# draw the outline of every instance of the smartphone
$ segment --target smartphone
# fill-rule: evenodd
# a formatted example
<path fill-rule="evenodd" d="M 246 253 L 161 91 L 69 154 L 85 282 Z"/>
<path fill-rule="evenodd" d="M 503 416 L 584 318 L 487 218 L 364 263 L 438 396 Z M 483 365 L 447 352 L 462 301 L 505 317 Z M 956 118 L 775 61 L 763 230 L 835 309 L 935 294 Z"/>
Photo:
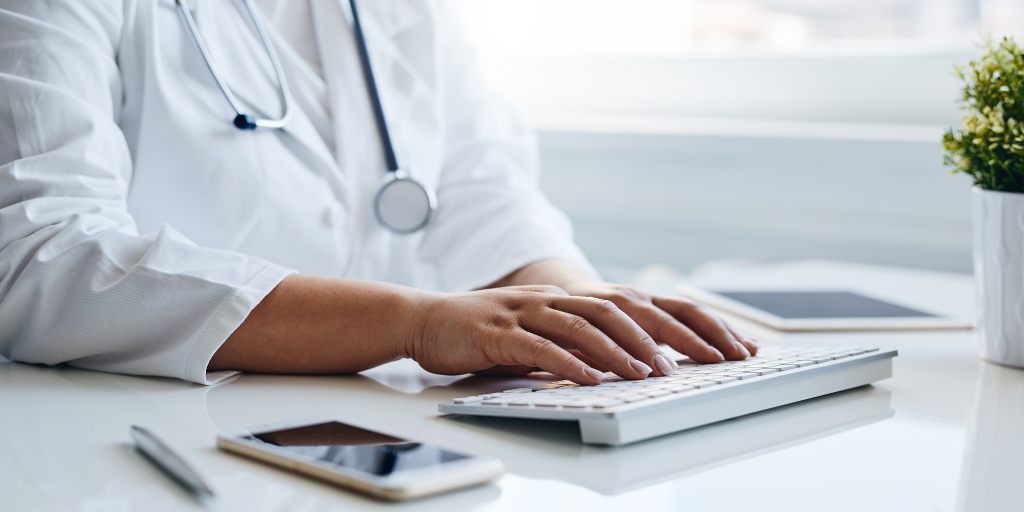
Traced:
<path fill-rule="evenodd" d="M 218 436 L 217 445 L 223 450 L 303 474 L 378 498 L 391 501 L 404 501 L 487 483 L 496 479 L 504 473 L 503 463 L 496 459 L 465 454 L 430 444 L 414 442 L 332 420 L 308 420 L 287 424 L 264 425 Z"/>

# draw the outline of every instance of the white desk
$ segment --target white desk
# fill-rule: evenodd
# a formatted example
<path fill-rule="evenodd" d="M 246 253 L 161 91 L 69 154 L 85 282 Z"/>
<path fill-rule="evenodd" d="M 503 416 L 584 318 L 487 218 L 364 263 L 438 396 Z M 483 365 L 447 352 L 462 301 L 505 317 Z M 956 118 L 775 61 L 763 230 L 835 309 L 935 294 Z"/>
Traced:
<path fill-rule="evenodd" d="M 282 511 L 384 510 L 492 511 L 555 510 L 700 510 L 873 511 L 1022 510 L 1024 499 L 1024 372 L 978 362 L 972 332 L 777 335 L 759 331 L 769 342 L 787 345 L 874 345 L 898 348 L 892 379 L 870 386 L 620 448 L 581 446 L 574 424 L 486 418 L 441 417 L 436 411 L 437 403 L 456 397 L 529 384 L 537 380 L 432 376 L 406 360 L 354 376 L 324 377 L 244 375 L 210 389 L 165 379 L 118 376 L 66 368 L 50 368 L 8 363 L 0 364 L 0 510 L 151 511 L 201 509 L 127 446 L 129 424 L 150 427 L 190 460 L 208 479 L 219 495 L 211 510 Z M 215 450 L 214 437 L 220 430 L 328 414 L 353 424 L 504 459 L 510 473 L 495 485 L 402 505 L 384 504 Z M 804 263 L 744 268 L 710 268 L 688 281 L 700 285 L 728 284 L 737 280 L 755 285 L 850 286 L 941 311 L 970 313 L 972 288 L 969 277 L 819 262 Z M 671 288 L 671 282 L 646 282 L 649 288 Z"/>

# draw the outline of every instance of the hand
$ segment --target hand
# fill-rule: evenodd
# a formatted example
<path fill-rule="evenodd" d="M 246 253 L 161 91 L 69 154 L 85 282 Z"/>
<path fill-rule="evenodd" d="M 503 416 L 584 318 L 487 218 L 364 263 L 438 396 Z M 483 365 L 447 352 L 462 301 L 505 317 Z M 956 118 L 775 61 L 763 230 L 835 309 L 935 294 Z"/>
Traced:
<path fill-rule="evenodd" d="M 572 295 L 598 298 L 610 301 L 631 318 L 658 343 L 663 343 L 701 363 L 714 363 L 724 360 L 743 360 L 757 353 L 758 345 L 754 339 L 738 334 L 723 320 L 702 305 L 684 298 L 652 295 L 628 286 L 589 280 L 582 280 L 563 284 L 562 288 Z"/>
<path fill-rule="evenodd" d="M 404 355 L 418 361 L 423 368 L 434 373 L 457 374 L 484 370 L 500 365 L 512 365 L 527 369 L 540 368 L 583 385 L 596 385 L 603 377 L 603 373 L 584 362 L 584 358 L 627 379 L 642 379 L 652 373 L 663 375 L 671 372 L 676 364 L 662 354 L 652 338 L 612 301 L 593 297 L 574 297 L 555 286 L 515 286 L 456 294 L 424 294 L 412 315 L 411 329 L 405 339 Z M 570 351 L 578 352 L 583 358 L 575 356 Z"/>

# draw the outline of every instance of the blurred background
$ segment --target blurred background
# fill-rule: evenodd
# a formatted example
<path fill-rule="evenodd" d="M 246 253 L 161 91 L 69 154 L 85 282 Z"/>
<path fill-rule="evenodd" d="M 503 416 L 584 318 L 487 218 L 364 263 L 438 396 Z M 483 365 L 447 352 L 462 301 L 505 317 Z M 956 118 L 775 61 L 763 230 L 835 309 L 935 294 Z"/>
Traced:
<path fill-rule="evenodd" d="M 952 68 L 975 57 L 981 33 L 1024 37 L 1024 0 L 459 0 L 461 10 L 490 85 L 514 104 L 539 132 L 543 189 L 574 221 L 577 242 L 608 278 L 621 279 L 651 262 L 688 272 L 704 261 L 726 259 L 768 261 L 824 258 L 962 272 L 971 272 L 970 180 L 943 167 L 940 139 L 945 128 L 957 124 L 959 85 Z"/>

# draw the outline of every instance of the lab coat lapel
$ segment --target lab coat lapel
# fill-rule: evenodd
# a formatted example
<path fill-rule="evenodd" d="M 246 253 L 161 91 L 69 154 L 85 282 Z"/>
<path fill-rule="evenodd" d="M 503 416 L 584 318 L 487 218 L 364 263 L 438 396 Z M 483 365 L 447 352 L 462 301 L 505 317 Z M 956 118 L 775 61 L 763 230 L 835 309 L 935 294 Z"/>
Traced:
<path fill-rule="evenodd" d="M 371 167 L 380 170 L 378 176 L 383 176 L 385 169 L 381 148 L 350 22 L 349 0 L 312 0 L 316 36 L 329 92 L 338 161 L 343 170 Z M 387 123 L 400 164 L 404 165 L 409 156 L 403 150 L 402 135 L 410 108 L 418 93 L 424 92 L 425 83 L 421 76 L 409 62 L 394 39 L 424 20 L 421 6 L 413 0 L 380 1 L 359 1 L 361 24 Z M 365 177 L 373 174 L 359 173 Z M 367 151 L 367 146 L 376 150 Z"/>

